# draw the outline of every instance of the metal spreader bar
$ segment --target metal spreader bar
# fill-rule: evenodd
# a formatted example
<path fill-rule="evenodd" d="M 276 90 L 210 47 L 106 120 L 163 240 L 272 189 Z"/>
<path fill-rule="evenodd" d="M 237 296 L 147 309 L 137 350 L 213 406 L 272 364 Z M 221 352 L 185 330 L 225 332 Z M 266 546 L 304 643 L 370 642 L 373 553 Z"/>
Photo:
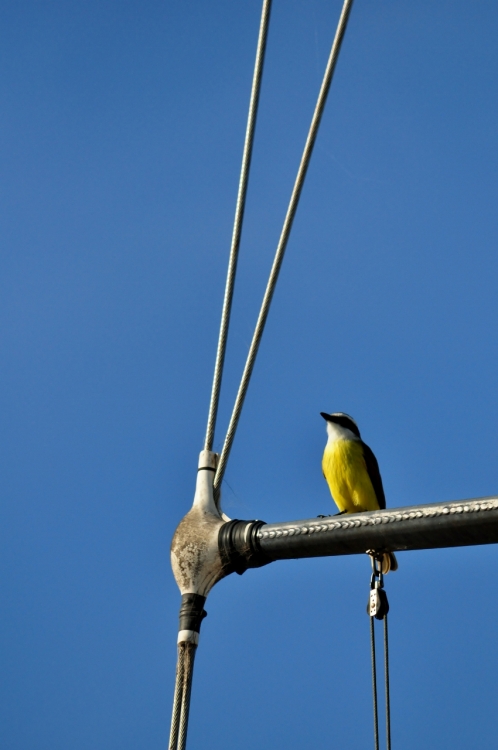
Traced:
<path fill-rule="evenodd" d="M 299 201 L 315 143 L 326 102 L 351 10 L 353 0 L 345 0 L 343 6 L 320 90 L 287 211 L 260 311 L 244 369 L 224 444 L 222 450 L 214 483 L 215 493 L 219 492 L 247 391 L 278 278 Z"/>
<path fill-rule="evenodd" d="M 271 6 L 271 0 L 264 0 L 262 10 L 253 78 L 240 176 L 229 260 L 220 328 L 210 404 L 204 450 L 212 450 L 215 430 L 226 348 L 235 280 L 245 206 L 247 190 L 259 99 Z"/>
<path fill-rule="evenodd" d="M 257 567 L 276 560 L 357 554 L 372 550 L 379 552 L 443 548 L 498 543 L 498 496 L 432 504 L 337 516 L 319 517 L 305 520 L 268 524 L 251 521 L 231 521 L 221 528 L 219 540 L 220 554 L 226 564 L 239 572 L 250 567 Z"/>

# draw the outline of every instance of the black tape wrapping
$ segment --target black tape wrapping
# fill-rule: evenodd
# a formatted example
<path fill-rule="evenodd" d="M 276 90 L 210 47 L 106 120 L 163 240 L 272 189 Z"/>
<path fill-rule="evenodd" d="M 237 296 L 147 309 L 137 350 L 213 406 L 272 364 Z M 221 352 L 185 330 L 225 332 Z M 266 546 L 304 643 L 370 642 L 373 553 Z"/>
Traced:
<path fill-rule="evenodd" d="M 263 566 L 274 560 L 261 551 L 258 541 L 257 532 L 265 523 L 261 521 L 243 521 L 235 519 L 226 523 L 220 528 L 218 540 L 220 554 L 224 568 L 224 576 L 234 572 L 241 575 L 249 568 L 255 568 Z"/>
<path fill-rule="evenodd" d="M 179 615 L 179 631 L 188 630 L 199 633 L 202 621 L 208 614 L 203 608 L 206 598 L 204 596 L 192 593 L 182 594 L 182 598 Z"/>

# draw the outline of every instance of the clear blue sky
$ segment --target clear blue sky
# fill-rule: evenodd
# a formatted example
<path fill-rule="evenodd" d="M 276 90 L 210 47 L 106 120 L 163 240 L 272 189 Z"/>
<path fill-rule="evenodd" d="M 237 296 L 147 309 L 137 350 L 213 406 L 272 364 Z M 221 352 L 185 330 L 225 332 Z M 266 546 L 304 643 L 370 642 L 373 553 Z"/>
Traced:
<path fill-rule="evenodd" d="M 1 587 L 0 746 L 6 750 L 157 750 L 166 747 L 171 708 L 179 595 L 169 565 L 169 543 L 175 527 L 192 502 L 198 453 L 203 441 L 259 18 L 260 0 L 33 2 L 0 2 L 1 235 Z M 494 1 L 356 0 L 226 477 L 223 505 L 230 516 L 278 521 L 335 512 L 319 466 L 326 434 L 320 410 L 352 413 L 379 460 L 390 507 L 498 493 L 497 174 L 498 7 Z M 360 557 L 279 563 L 222 581 L 210 594 L 196 666 L 189 748 L 373 748 L 367 615 L 369 560 Z M 391 603 L 393 743 L 395 750 L 496 745 L 497 644 L 496 547 L 399 554 L 400 571 L 386 580 Z M 338 0 L 274 0 L 216 447 L 220 448 L 340 9 Z"/>

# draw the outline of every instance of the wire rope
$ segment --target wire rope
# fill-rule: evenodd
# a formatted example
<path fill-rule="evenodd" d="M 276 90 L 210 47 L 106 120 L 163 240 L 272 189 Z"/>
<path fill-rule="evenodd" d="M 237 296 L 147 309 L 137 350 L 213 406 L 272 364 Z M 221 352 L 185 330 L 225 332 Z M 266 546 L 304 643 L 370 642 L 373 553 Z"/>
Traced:
<path fill-rule="evenodd" d="M 215 492 L 218 496 L 223 478 L 254 365 L 283 259 L 315 142 L 347 24 L 353 0 L 345 0 L 342 9 L 311 123 L 283 226 L 263 300 L 250 347 L 227 433 L 220 457 L 214 483 Z"/>
<path fill-rule="evenodd" d="M 385 692 L 386 714 L 386 750 L 391 750 L 391 734 L 390 711 L 390 696 L 389 673 L 389 662 L 388 639 L 388 626 L 387 613 L 384 616 L 384 660 L 385 682 Z"/>
<path fill-rule="evenodd" d="M 180 717 L 182 705 L 184 674 L 184 655 L 185 651 L 182 642 L 178 646 L 178 651 L 175 686 L 170 735 L 168 746 L 169 750 L 177 750 L 179 726 L 180 722 Z"/>
<path fill-rule="evenodd" d="M 184 665 L 183 688 L 181 711 L 179 725 L 178 741 L 176 750 L 185 750 L 186 745 L 191 694 L 195 655 L 197 647 L 194 643 L 187 642 L 183 644 L 185 649 L 184 658 Z"/>
<path fill-rule="evenodd" d="M 374 746 L 375 750 L 379 750 L 379 739 L 378 716 L 377 693 L 376 661 L 375 644 L 375 640 L 374 617 L 370 616 L 370 632 L 371 650 L 372 672 L 373 703 L 374 725 Z"/>
<path fill-rule="evenodd" d="M 271 0 L 263 0 L 262 10 L 247 123 L 239 182 L 234 222 L 222 313 L 213 380 L 204 449 L 211 451 L 213 445 L 225 356 L 239 250 L 244 214 L 249 174 L 263 69 L 271 6 Z"/>

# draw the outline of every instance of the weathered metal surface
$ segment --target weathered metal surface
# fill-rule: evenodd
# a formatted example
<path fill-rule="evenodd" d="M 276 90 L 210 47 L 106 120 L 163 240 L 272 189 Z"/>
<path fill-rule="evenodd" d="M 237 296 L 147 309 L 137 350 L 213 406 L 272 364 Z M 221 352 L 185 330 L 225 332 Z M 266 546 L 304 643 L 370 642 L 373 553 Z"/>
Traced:
<path fill-rule="evenodd" d="M 179 523 L 173 538 L 171 548 L 171 564 L 176 581 L 182 594 L 191 593 L 206 596 L 213 585 L 225 575 L 224 564 L 221 559 L 218 547 L 219 529 L 226 523 L 226 518 L 218 509 L 213 497 L 213 481 L 217 460 L 217 454 L 203 450 L 200 455 L 195 496 L 192 508 Z"/>
<path fill-rule="evenodd" d="M 498 496 L 467 500 L 398 508 L 289 522 L 267 524 L 258 529 L 256 542 L 262 554 L 274 560 L 363 553 L 368 550 L 384 550 L 395 551 L 440 548 L 498 543 Z"/>

